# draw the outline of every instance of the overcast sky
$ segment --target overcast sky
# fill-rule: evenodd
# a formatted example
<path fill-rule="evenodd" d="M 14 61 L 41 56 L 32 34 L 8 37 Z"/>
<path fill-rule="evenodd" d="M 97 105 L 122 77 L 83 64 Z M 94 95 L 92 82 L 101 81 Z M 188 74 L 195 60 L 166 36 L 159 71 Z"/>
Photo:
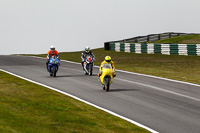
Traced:
<path fill-rule="evenodd" d="M 129 38 L 141 35 L 146 35 L 154 33 L 171 32 L 175 32 L 200 33 L 200 0 L 0 0 L 0 54 L 8 54 L 31 53 L 37 54 L 40 53 L 46 53 L 52 44 L 56 46 L 57 50 L 61 52 L 70 51 L 76 51 L 83 50 L 86 45 L 88 45 L 92 48 L 96 48 L 103 47 L 104 42 Z"/>

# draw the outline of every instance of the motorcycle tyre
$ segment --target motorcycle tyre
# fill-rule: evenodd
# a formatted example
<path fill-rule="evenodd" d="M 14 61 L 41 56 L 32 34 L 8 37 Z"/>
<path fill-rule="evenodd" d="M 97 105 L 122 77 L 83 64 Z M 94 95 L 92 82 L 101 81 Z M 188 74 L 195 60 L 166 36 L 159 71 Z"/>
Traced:
<path fill-rule="evenodd" d="M 105 85 L 103 85 L 103 90 L 105 90 Z"/>
<path fill-rule="evenodd" d="M 56 77 L 56 67 L 53 67 L 53 72 L 52 70 L 53 74 L 53 77 Z"/>
<path fill-rule="evenodd" d="M 110 83 L 110 78 L 106 78 L 104 82 L 105 86 L 105 90 L 108 92 L 109 91 Z"/>
<path fill-rule="evenodd" d="M 50 68 L 49 66 L 48 71 L 51 77 L 52 75 L 53 77 L 53 73 L 51 71 L 51 66 Z"/>
<path fill-rule="evenodd" d="M 89 64 L 89 75 L 92 76 L 92 64 Z"/>
<path fill-rule="evenodd" d="M 85 69 L 86 68 L 83 68 L 85 76 L 86 75 L 88 75 L 88 74 Z"/>
<path fill-rule="evenodd" d="M 87 75 L 89 74 L 85 71 L 84 70 L 85 75 Z"/>

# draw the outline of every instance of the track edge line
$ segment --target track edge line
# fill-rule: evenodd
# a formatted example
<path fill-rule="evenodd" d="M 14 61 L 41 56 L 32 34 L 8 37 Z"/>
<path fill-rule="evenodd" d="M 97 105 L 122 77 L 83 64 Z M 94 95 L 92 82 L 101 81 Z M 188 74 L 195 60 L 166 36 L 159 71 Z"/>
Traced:
<path fill-rule="evenodd" d="M 11 75 L 27 81 L 33 83 L 44 87 L 60 93 L 75 99 L 82 102 L 94 107 L 108 113 L 120 118 L 129 122 L 136 125 L 149 131 L 153 133 L 158 133 L 158 132 L 154 130 L 139 123 L 130 119 L 120 115 L 116 113 L 104 108 L 94 104 L 90 102 L 84 100 L 68 93 L 64 92 L 60 90 L 44 84 L 37 82 L 27 78 L 21 76 L 5 70 L 1 69 L 0 70 L 1 71 L 7 73 Z"/>

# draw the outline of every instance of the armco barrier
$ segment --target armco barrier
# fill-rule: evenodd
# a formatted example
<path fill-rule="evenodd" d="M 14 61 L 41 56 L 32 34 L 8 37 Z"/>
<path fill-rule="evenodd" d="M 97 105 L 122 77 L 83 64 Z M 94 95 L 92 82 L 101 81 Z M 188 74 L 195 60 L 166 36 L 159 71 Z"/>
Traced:
<path fill-rule="evenodd" d="M 148 43 L 150 44 L 142 43 L 111 43 L 113 42 L 109 43 L 109 50 L 113 51 L 122 52 L 129 52 L 141 54 L 142 53 L 153 54 L 157 54 L 174 55 L 196 55 L 200 56 L 200 44 L 164 44 Z"/>

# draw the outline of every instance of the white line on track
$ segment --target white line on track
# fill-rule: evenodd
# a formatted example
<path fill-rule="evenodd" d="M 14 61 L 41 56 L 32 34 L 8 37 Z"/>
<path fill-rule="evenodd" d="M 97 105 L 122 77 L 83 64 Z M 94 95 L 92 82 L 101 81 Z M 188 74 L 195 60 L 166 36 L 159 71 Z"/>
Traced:
<path fill-rule="evenodd" d="M 191 83 L 182 81 L 176 80 L 165 78 L 155 76 L 143 74 L 132 72 L 122 70 L 116 69 L 116 71 L 117 71 L 130 74 L 135 75 L 143 76 L 148 77 L 159 79 L 165 80 L 173 82 L 181 83 L 194 86 L 200 87 L 200 85 L 198 84 Z M 80 63 L 69 61 L 65 60 L 61 60 L 61 61 L 74 64 L 79 64 L 80 66 Z M 38 58 L 42 58 L 45 59 L 43 57 L 35 57 Z M 93 67 L 99 68 L 99 66 L 95 66 Z M 31 56 L 34 57 L 36 56 Z"/>
<path fill-rule="evenodd" d="M 122 81 L 131 83 L 147 87 L 152 88 L 156 90 L 163 91 L 161 92 L 166 92 L 172 94 L 183 97 L 197 101 L 200 101 L 200 99 L 192 97 L 185 95 L 172 91 L 167 90 L 154 86 L 141 83 L 132 81 L 119 78 L 115 78 L 118 80 L 121 80 Z M 127 73 L 137 75 L 149 77 L 154 78 L 165 80 L 175 82 L 186 84 L 192 85 L 195 86 L 200 87 L 200 85 L 187 82 L 186 82 L 175 80 L 164 78 L 154 76 L 142 74 L 130 72 L 121 70 L 117 70 L 116 68 L 116 71 Z M 61 60 L 61 61 L 69 63 L 78 64 L 80 65 L 80 63 L 73 62 L 71 61 Z M 99 66 L 95 66 L 93 67 L 99 68 Z"/>
<path fill-rule="evenodd" d="M 46 85 L 35 81 L 29 79 L 18 75 L 8 71 L 1 69 L 0 70 L 1 71 L 17 77 L 22 79 L 36 84 L 47 88 L 63 94 L 73 98 L 87 104 L 99 109 L 104 111 L 115 116 L 116 116 L 129 122 L 145 129 L 153 133 L 158 133 L 158 132 L 152 129 L 141 124 L 130 119 L 120 115 L 111 111 L 101 107 L 89 102 L 75 96 L 68 93 L 64 92 L 60 90 Z"/>
<path fill-rule="evenodd" d="M 165 92 L 179 96 L 183 97 L 197 101 L 200 101 L 200 99 L 192 97 L 185 95 L 172 91 L 167 90 L 154 86 L 146 84 L 145 84 L 138 82 L 127 80 L 119 78 L 114 78 L 121 81 L 130 83 L 135 84 L 142 86 L 149 87 L 150 88 L 164 92 Z M 82 72 L 83 71 L 79 71 L 75 69 L 65 68 L 61 68 L 63 69 L 67 69 L 78 72 Z M 70 63 L 69 62 L 69 61 L 62 60 L 62 61 Z M 79 64 L 81 63 L 77 63 L 75 64 Z"/>
<path fill-rule="evenodd" d="M 138 85 L 147 87 L 157 90 L 169 93 L 179 96 L 183 97 L 197 101 L 200 101 L 200 99 L 192 97 L 178 93 L 171 91 L 167 90 L 154 86 L 146 84 L 141 83 L 128 80 L 117 78 L 115 79 L 125 82 L 136 84 Z"/>
<path fill-rule="evenodd" d="M 183 97 L 197 101 L 200 101 L 200 99 L 192 97 L 182 94 L 172 91 L 167 90 L 154 86 L 141 83 L 132 81 L 119 78 L 115 78 L 118 80 L 121 80 L 122 81 L 131 83 L 147 87 L 152 88 L 156 90 L 163 91 L 161 92 L 166 92 L 172 94 Z M 154 76 L 142 74 L 131 72 L 120 70 L 115 70 L 117 71 L 130 74 L 143 76 L 159 79 L 166 80 L 168 81 L 181 83 L 195 86 L 200 87 L 200 85 L 187 82 L 186 82 L 175 80 L 164 78 Z M 80 65 L 80 63 L 69 61 L 65 60 L 61 60 L 61 61 L 69 63 L 76 64 Z M 95 66 L 93 67 L 99 68 L 99 66 Z M 41 57 L 35 57 L 37 58 L 43 58 Z M 34 57 L 36 56 L 32 56 Z"/>
<path fill-rule="evenodd" d="M 181 81 L 171 79 L 159 77 L 150 75 L 143 74 L 131 72 L 117 69 L 115 70 L 117 71 L 130 74 L 135 75 L 143 76 L 148 77 L 159 79 L 165 80 L 173 82 L 181 83 L 194 86 L 200 87 L 200 85 L 192 83 Z M 61 60 L 61 61 L 74 64 L 81 64 L 79 63 L 65 60 Z M 95 66 L 93 67 L 99 68 L 99 66 Z"/>

